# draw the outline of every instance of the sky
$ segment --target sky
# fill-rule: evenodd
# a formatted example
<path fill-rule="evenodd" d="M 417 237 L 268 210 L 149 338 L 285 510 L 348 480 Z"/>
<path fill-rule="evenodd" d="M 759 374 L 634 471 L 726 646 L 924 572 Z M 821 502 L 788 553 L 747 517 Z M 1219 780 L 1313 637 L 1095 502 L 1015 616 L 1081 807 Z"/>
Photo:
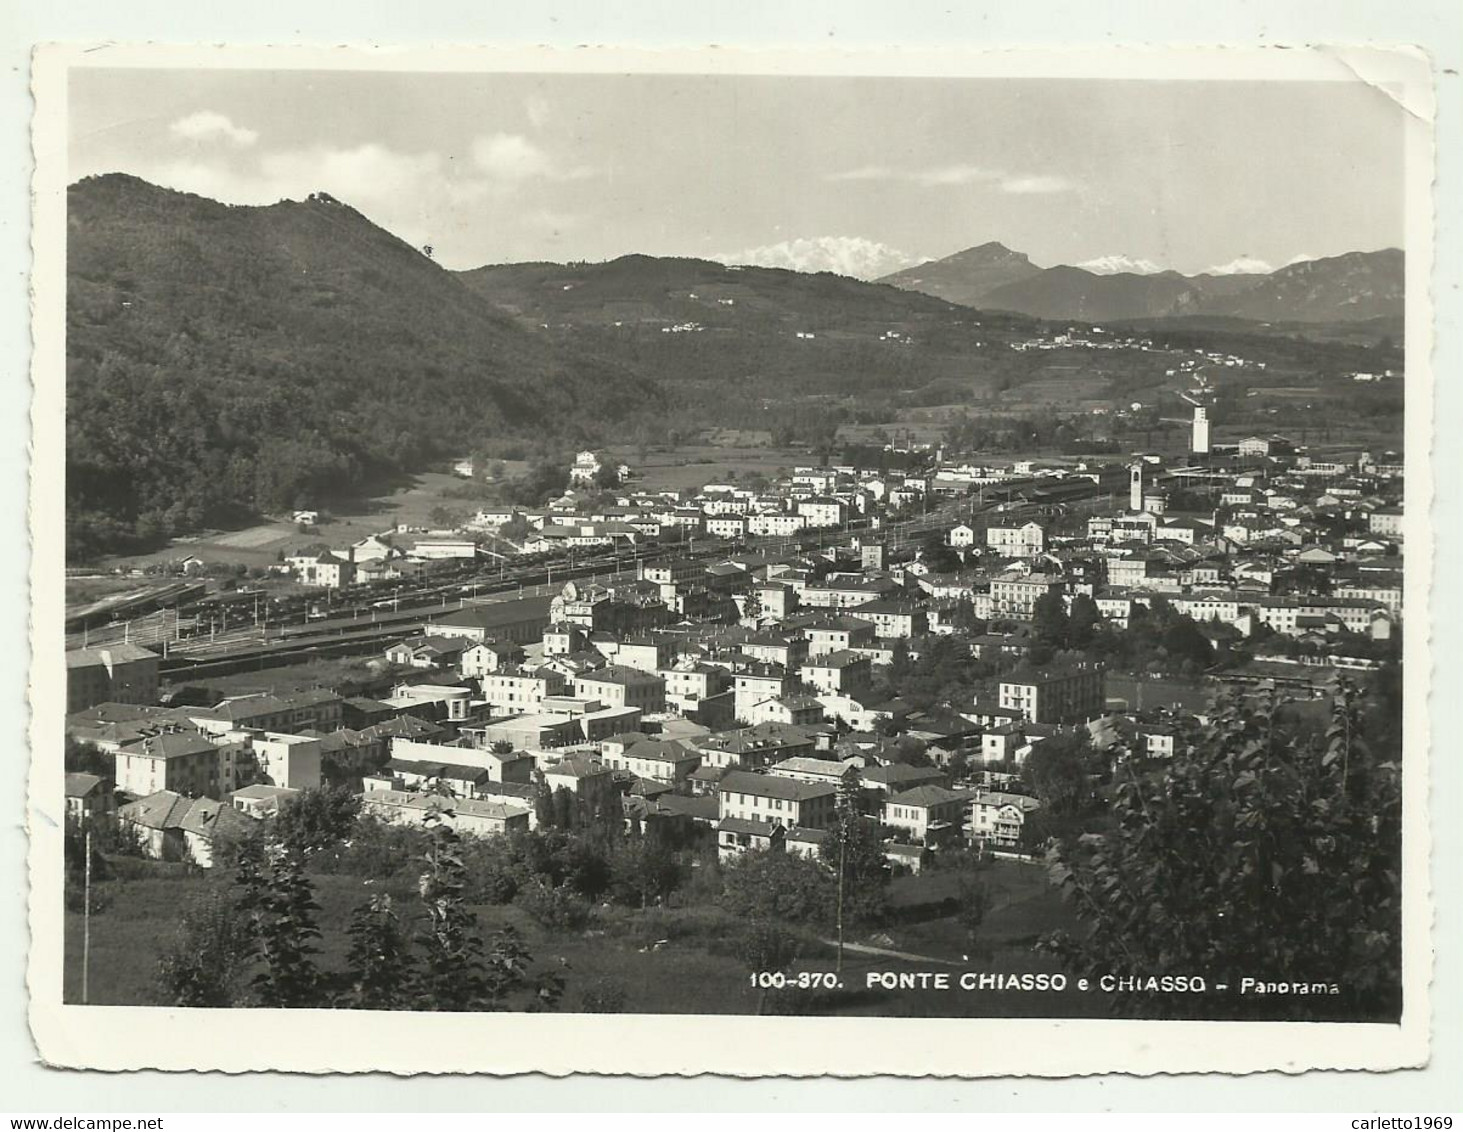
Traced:
<path fill-rule="evenodd" d="M 624 254 L 683 255 L 872 277 L 993 240 L 1025 253 L 1038 265 L 1241 270 L 1403 244 L 1402 110 L 1362 83 L 569 74 L 460 74 L 198 69 L 145 70 L 97 67 L 71 72 L 68 157 L 71 179 L 114 171 L 235 204 L 267 204 L 324 190 L 454 269 L 528 260 L 605 260 Z"/>

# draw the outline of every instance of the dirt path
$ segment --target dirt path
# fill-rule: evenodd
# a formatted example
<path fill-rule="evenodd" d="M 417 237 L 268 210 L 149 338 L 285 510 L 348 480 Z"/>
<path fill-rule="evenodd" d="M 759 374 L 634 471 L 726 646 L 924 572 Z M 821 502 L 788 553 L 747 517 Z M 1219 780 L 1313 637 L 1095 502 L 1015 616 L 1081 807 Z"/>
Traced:
<path fill-rule="evenodd" d="M 921 955 L 890 949 L 861 944 L 844 942 L 844 951 L 859 954 L 879 956 L 920 963 L 930 963 L 951 966 L 962 965 L 959 961 Z M 820 939 L 820 942 L 836 949 L 838 945 L 836 940 Z"/>

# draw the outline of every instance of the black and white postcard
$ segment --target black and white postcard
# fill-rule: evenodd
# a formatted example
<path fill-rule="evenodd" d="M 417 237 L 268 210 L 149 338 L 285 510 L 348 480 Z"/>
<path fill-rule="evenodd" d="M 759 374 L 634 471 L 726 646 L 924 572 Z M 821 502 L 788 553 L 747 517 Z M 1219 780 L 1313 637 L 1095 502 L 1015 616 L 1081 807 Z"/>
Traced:
<path fill-rule="evenodd" d="M 1131 48 L 978 52 L 140 47 L 43 47 L 36 54 L 30 1019 L 42 1059 L 66 1067 L 392 1072 L 962 1076 L 1398 1068 L 1426 1061 L 1431 969 L 1428 824 L 1433 91 L 1427 58 L 1403 48 Z"/>

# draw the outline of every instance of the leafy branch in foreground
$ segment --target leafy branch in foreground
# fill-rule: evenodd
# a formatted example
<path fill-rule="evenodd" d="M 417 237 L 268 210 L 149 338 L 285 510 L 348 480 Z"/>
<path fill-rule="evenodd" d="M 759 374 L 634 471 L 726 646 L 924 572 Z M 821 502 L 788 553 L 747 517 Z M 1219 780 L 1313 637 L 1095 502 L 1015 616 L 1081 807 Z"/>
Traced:
<path fill-rule="evenodd" d="M 422 928 L 417 937 L 422 959 L 413 984 L 412 1005 L 415 1009 L 460 1011 L 504 1009 L 510 996 L 521 991 L 531 991 L 531 1008 L 548 1009 L 556 1005 L 563 991 L 563 979 L 555 971 L 535 975 L 530 972 L 531 954 L 511 926 L 492 934 L 486 948 L 478 929 L 476 916 L 468 907 L 464 898 L 468 877 L 461 850 L 461 839 L 449 823 L 450 811 L 438 811 L 430 820 L 430 841 L 423 858 L 427 869 L 420 878 L 419 890 L 425 909 Z"/>
<path fill-rule="evenodd" d="M 1223 700 L 1191 748 L 1163 766 L 1139 771 L 1130 760 L 1117 769 L 1112 801 L 1114 825 L 1109 833 L 1066 838 L 1053 852 L 1052 878 L 1063 887 L 1086 931 L 1049 935 L 1042 944 L 1078 974 L 1196 975 L 1237 988 L 1243 979 L 1311 987 L 1305 997 L 1205 996 L 1127 997 L 1123 1008 L 1140 1013 L 1233 1013 L 1241 1015 L 1394 1020 L 1400 1011 L 1401 809 L 1399 765 L 1364 738 L 1362 695 L 1345 680 L 1335 689 L 1330 726 L 1321 738 L 1299 738 L 1273 694 L 1252 703 Z"/>

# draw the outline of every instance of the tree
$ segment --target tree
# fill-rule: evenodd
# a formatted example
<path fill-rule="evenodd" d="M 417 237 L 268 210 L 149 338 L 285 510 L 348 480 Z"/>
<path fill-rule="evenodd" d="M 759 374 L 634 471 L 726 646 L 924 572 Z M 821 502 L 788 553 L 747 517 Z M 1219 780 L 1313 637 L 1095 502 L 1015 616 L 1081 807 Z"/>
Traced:
<path fill-rule="evenodd" d="M 1139 770 L 1131 761 L 1121 764 L 1114 792 L 1112 828 L 1099 836 L 1063 841 L 1051 870 L 1085 925 L 1081 933 L 1056 933 L 1043 941 L 1073 972 L 1189 972 L 1236 987 L 1241 978 L 1319 985 L 1325 992 L 1299 996 L 1129 996 L 1126 1008 L 1150 1014 L 1177 1014 L 1185 1009 L 1244 1016 L 1395 1021 L 1400 1012 L 1401 820 L 1399 750 L 1368 742 L 1358 689 L 1342 681 L 1334 694 L 1331 724 L 1324 736 L 1302 741 L 1284 723 L 1274 694 L 1255 701 L 1223 700 L 1193 745 L 1162 766 Z"/>
<path fill-rule="evenodd" d="M 958 553 L 946 543 L 944 534 L 937 530 L 927 535 L 920 545 L 919 557 L 934 573 L 949 573 L 957 571 L 961 568 L 962 562 Z"/>
<path fill-rule="evenodd" d="M 505 739 L 498 739 L 491 744 L 489 749 L 493 753 L 501 755 L 511 754 L 514 749 L 512 742 Z"/>
<path fill-rule="evenodd" d="M 908 641 L 901 637 L 896 640 L 891 651 L 892 655 L 888 675 L 889 682 L 896 688 L 910 675 L 911 669 Z"/>
<path fill-rule="evenodd" d="M 610 858 L 612 877 L 610 892 L 618 903 L 644 908 L 669 896 L 681 883 L 683 873 L 674 853 L 657 838 L 648 834 L 627 838 L 617 844 Z"/>
<path fill-rule="evenodd" d="M 982 622 L 976 613 L 973 601 L 969 597 L 963 596 L 957 600 L 953 617 L 953 625 L 961 631 L 974 634 L 982 631 L 984 627 Z"/>
<path fill-rule="evenodd" d="M 743 920 L 773 920 L 778 922 L 828 924 L 833 918 L 836 895 L 836 877 L 823 865 L 800 855 L 770 851 L 747 851 L 725 866 L 722 872 L 721 905 L 731 914 Z"/>
<path fill-rule="evenodd" d="M 1167 627 L 1162 638 L 1162 646 L 1169 656 L 1179 661 L 1206 668 L 1213 661 L 1214 646 L 1192 619 L 1184 618 Z"/>
<path fill-rule="evenodd" d="M 110 783 L 115 773 L 114 756 L 104 752 L 94 745 L 67 736 L 65 741 L 64 756 L 64 770 L 69 773 L 76 772 L 92 774 Z"/>
<path fill-rule="evenodd" d="M 308 788 L 281 804 L 275 823 L 275 835 L 280 844 L 293 852 L 308 854 L 337 844 L 349 836 L 354 828 L 361 809 L 360 796 L 344 786 Z"/>
<path fill-rule="evenodd" d="M 1023 780 L 1041 802 L 1045 813 L 1055 819 L 1073 818 L 1089 808 L 1093 800 L 1093 783 L 1090 742 L 1084 733 L 1074 732 L 1055 735 L 1035 744 L 1026 759 L 1021 772 Z"/>
<path fill-rule="evenodd" d="M 552 827 L 555 823 L 554 800 L 552 791 L 542 773 L 536 770 L 532 782 L 532 801 L 537 825 L 541 828 Z"/>
<path fill-rule="evenodd" d="M 1046 591 L 1034 604 L 1033 617 L 1033 636 L 1037 642 L 1053 650 L 1065 647 L 1068 641 L 1069 619 L 1064 599 L 1057 589 Z"/>
<path fill-rule="evenodd" d="M 857 769 L 851 765 L 840 780 L 837 799 L 837 820 L 820 847 L 820 859 L 839 876 L 841 914 L 845 924 L 863 924 L 879 922 L 886 913 L 889 870 L 878 825 L 862 816 L 862 782 Z"/>
<path fill-rule="evenodd" d="M 928 753 L 928 743 L 917 736 L 905 734 L 898 737 L 895 742 L 893 753 L 902 764 L 917 767 L 928 767 L 933 765 Z"/>
<path fill-rule="evenodd" d="M 1103 622 L 1102 614 L 1093 598 L 1086 594 L 1078 594 L 1073 597 L 1068 617 L 1067 644 L 1074 649 L 1086 649 L 1092 645 Z"/>
<path fill-rule="evenodd" d="M 498 536 L 513 543 L 520 543 L 529 537 L 533 532 L 533 528 L 524 515 L 515 512 L 512 517 L 498 528 Z"/>
<path fill-rule="evenodd" d="M 553 826 L 563 830 L 569 830 L 575 827 L 577 812 L 575 793 L 565 786 L 559 786 L 553 792 L 552 798 Z"/>

